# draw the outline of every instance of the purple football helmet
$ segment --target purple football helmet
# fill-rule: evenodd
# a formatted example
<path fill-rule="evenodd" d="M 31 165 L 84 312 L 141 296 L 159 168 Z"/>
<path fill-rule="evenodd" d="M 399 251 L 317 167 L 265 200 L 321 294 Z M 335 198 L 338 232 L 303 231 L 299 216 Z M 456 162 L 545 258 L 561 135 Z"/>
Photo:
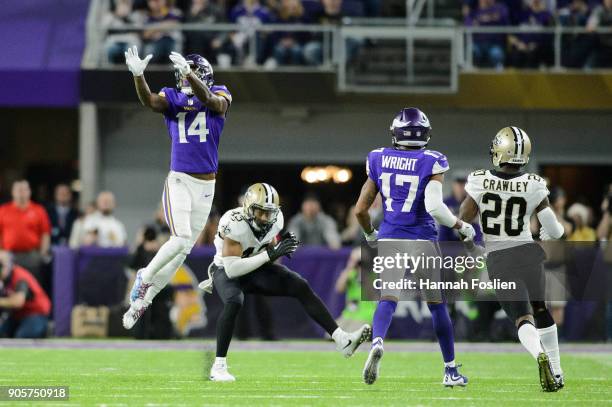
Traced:
<path fill-rule="evenodd" d="M 396 115 L 390 127 L 393 145 L 396 146 L 422 147 L 427 145 L 431 136 L 431 126 L 429 120 L 425 114 L 417 108 L 404 108 Z"/>
<path fill-rule="evenodd" d="M 210 88 L 214 85 L 213 74 L 213 69 L 211 64 L 203 57 L 197 54 L 190 54 L 185 57 L 195 75 Z M 191 93 L 190 85 L 181 76 L 178 70 L 175 70 L 176 85 L 179 90 L 185 93 Z"/>

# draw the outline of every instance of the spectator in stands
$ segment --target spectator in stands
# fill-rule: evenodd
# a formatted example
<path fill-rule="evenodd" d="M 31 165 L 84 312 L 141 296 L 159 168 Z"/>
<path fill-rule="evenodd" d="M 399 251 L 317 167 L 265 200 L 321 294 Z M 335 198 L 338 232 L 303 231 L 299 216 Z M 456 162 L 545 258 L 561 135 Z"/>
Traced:
<path fill-rule="evenodd" d="M 319 200 L 315 195 L 308 195 L 304 200 L 301 207 L 301 212 L 294 216 L 289 222 L 288 229 L 295 234 L 300 242 L 305 245 L 325 245 L 333 249 L 337 249 L 342 245 L 335 221 L 329 216 L 322 212 Z"/>
<path fill-rule="evenodd" d="M 593 49 L 594 44 L 592 35 L 587 35 L 583 33 L 572 34 L 563 35 L 562 52 L 562 65 L 574 68 L 581 68 L 585 66 L 587 60 Z M 559 22 L 562 26 L 569 27 L 585 27 L 589 17 L 589 7 L 586 0 L 573 0 L 567 6 L 560 9 L 558 13 L 559 17 Z"/>
<path fill-rule="evenodd" d="M 0 206 L 0 248 L 12 252 L 16 263 L 27 269 L 42 283 L 42 277 L 41 273 L 44 263 L 48 261 L 49 257 L 51 227 L 48 215 L 43 206 L 31 201 L 31 189 L 27 180 L 18 180 L 12 184 L 12 202 Z"/>
<path fill-rule="evenodd" d="M 303 63 L 303 46 L 308 39 L 308 33 L 292 32 L 280 32 L 274 34 L 274 59 L 278 65 L 299 65 Z M 276 23 L 285 24 L 298 24 L 307 22 L 303 5 L 299 0 L 281 0 L 278 9 L 276 10 L 277 14 Z"/>
<path fill-rule="evenodd" d="M 115 205 L 115 198 L 113 193 L 109 191 L 104 191 L 99 193 L 96 202 L 97 211 L 85 218 L 83 224 L 83 228 L 86 234 L 82 245 L 95 245 L 101 247 L 118 247 L 125 246 L 127 242 L 127 235 L 123 223 L 113 216 Z"/>
<path fill-rule="evenodd" d="M 598 27 L 607 28 L 612 28 L 612 0 L 603 0 L 602 4 L 595 7 L 590 16 L 587 23 L 587 30 L 594 32 Z M 607 33 L 605 34 L 599 34 L 597 42 L 594 63 L 595 67 L 612 67 L 612 34 Z"/>
<path fill-rule="evenodd" d="M 84 219 L 88 216 L 96 212 L 96 202 L 91 202 L 84 207 L 84 212 L 77 218 L 73 224 L 72 229 L 68 243 L 70 248 L 76 249 L 82 245 L 82 243 L 85 239 L 86 233 L 83 227 Z"/>
<path fill-rule="evenodd" d="M 561 187 L 553 187 L 550 189 L 549 200 L 552 208 L 556 216 L 558 221 L 563 225 L 564 229 L 564 236 L 569 236 L 573 231 L 573 226 L 570 219 L 567 217 L 566 210 L 566 205 L 567 201 L 566 197 L 565 192 Z"/>
<path fill-rule="evenodd" d="M 312 10 L 311 15 L 312 13 L 311 21 L 316 24 L 327 25 L 340 25 L 343 17 L 343 12 L 342 8 L 343 4 L 343 0 L 321 0 L 320 6 Z M 314 36 L 312 40 L 305 44 L 304 49 L 304 59 L 306 64 L 314 66 L 317 65 L 321 65 L 323 61 L 323 37 L 319 34 Z"/>
<path fill-rule="evenodd" d="M 0 326 L 0 336 L 15 338 L 42 338 L 46 336 L 48 320 L 51 307 L 51 301 L 32 274 L 25 269 L 13 263 L 11 255 L 5 251 L 0 251 L 0 309 L 8 310 L 9 316 Z"/>
<path fill-rule="evenodd" d="M 523 34 L 514 34 L 507 36 L 511 46 L 510 59 L 512 65 L 521 68 L 525 67 L 530 68 L 536 68 L 542 65 L 549 66 L 553 64 L 553 57 L 552 38 L 551 34 L 529 33 Z M 554 25 L 554 19 L 552 14 L 546 7 L 544 0 L 529 0 L 528 4 L 528 8 L 522 15 L 520 19 L 520 25 L 524 27 L 548 27 Z"/>
<path fill-rule="evenodd" d="M 242 2 L 233 7 L 230 13 L 230 21 L 241 26 L 241 31 L 233 35 L 233 40 L 239 50 L 243 51 L 248 44 L 248 40 L 253 36 L 253 29 L 260 25 L 273 22 L 273 16 L 271 12 L 268 8 L 261 4 L 259 0 L 242 0 Z M 257 47 L 255 56 L 250 56 L 251 59 L 247 60 L 247 65 L 251 65 L 255 63 L 263 63 L 269 54 L 269 49 L 265 46 L 269 45 L 268 40 L 268 35 L 265 33 L 258 34 L 256 43 Z"/>
<path fill-rule="evenodd" d="M 463 174 L 457 174 L 454 178 L 451 187 L 451 195 L 445 198 L 444 202 L 453 213 L 458 214 L 460 206 L 467 194 L 465 190 L 465 185 L 467 181 L 467 177 Z M 439 228 L 439 241 L 459 241 L 459 235 L 453 229 L 440 225 Z M 475 241 L 482 241 L 482 236 L 478 222 L 473 223 L 476 232 Z"/>
<path fill-rule="evenodd" d="M 597 236 L 600 241 L 603 252 L 603 258 L 609 267 L 608 270 L 612 269 L 612 243 L 609 241 L 612 240 L 612 184 L 609 184 L 604 194 L 604 197 L 601 205 L 602 217 L 597 228 Z M 609 299 L 606 305 L 606 333 L 608 342 L 612 342 L 612 300 Z"/>
<path fill-rule="evenodd" d="M 236 63 L 237 52 L 231 40 L 230 36 L 224 33 L 218 33 L 207 31 L 188 31 L 184 33 L 185 41 L 185 54 L 195 53 L 200 54 L 211 60 L 215 63 L 218 63 L 218 54 L 223 53 L 228 55 Z M 223 10 L 214 2 L 210 0 L 193 0 L 185 16 L 185 23 L 205 25 L 211 25 L 225 22 L 225 16 Z"/>
<path fill-rule="evenodd" d="M 573 232 L 568 236 L 567 240 L 570 241 L 595 242 L 597 238 L 595 230 L 589 226 L 588 222 L 589 220 L 589 208 L 583 204 L 579 203 L 575 203 L 569 207 L 567 213 L 568 217 L 572 220 L 574 227 Z"/>
<path fill-rule="evenodd" d="M 51 245 L 67 245 L 69 240 L 74 221 L 78 218 L 78 211 L 74 208 L 72 200 L 72 192 L 69 186 L 65 184 L 60 184 L 56 186 L 54 196 L 54 203 L 48 206 L 47 211 L 52 226 L 51 239 Z"/>
<path fill-rule="evenodd" d="M 141 41 L 138 33 L 126 31 L 116 31 L 131 25 L 142 23 L 138 18 L 138 14 L 132 12 L 132 0 L 115 0 L 113 9 L 108 11 L 103 17 L 101 25 L 105 30 L 114 30 L 107 35 L 105 42 L 105 47 L 109 62 L 114 63 L 122 63 L 125 59 L 124 52 L 130 47 L 135 46 L 140 46 Z"/>
<path fill-rule="evenodd" d="M 168 0 L 147 0 L 148 9 L 144 24 L 145 28 L 142 33 L 143 47 L 143 55 L 153 54 L 152 63 L 164 63 L 168 62 L 168 55 L 173 51 L 177 50 L 182 39 L 180 31 L 172 29 L 178 27 L 180 20 L 180 11 L 171 8 Z"/>
<path fill-rule="evenodd" d="M 505 58 L 506 34 L 484 33 L 482 34 L 474 34 L 473 39 L 473 58 L 476 66 L 492 67 L 502 70 Z M 471 13 L 465 20 L 465 26 L 480 26 L 485 27 L 506 26 L 510 24 L 508 9 L 504 4 L 498 3 L 494 0 L 479 0 L 478 8 Z"/>

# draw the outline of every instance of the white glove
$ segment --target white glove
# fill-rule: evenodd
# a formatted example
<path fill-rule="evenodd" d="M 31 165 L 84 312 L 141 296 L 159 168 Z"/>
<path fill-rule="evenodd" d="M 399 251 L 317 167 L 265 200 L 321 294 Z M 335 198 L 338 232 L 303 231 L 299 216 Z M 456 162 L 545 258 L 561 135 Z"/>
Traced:
<path fill-rule="evenodd" d="M 372 232 L 368 233 L 364 231 L 364 236 L 367 242 L 370 247 L 374 247 L 376 244 L 378 237 L 378 231 L 375 229 L 373 229 Z"/>
<path fill-rule="evenodd" d="M 169 58 L 172 62 L 174 64 L 174 68 L 177 69 L 182 77 L 186 77 L 191 71 L 191 69 L 186 59 L 180 54 L 176 52 L 171 52 Z"/>
<path fill-rule="evenodd" d="M 555 240 L 548 234 L 544 228 L 541 228 L 540 230 L 539 237 L 540 235 L 540 240 L 543 241 Z"/>
<path fill-rule="evenodd" d="M 125 53 L 125 57 L 128 68 L 134 77 L 143 75 L 145 69 L 151 59 L 153 55 L 151 54 L 147 55 L 144 59 L 141 60 L 138 55 L 138 51 L 136 46 L 131 47 Z"/>
<path fill-rule="evenodd" d="M 470 241 L 474 239 L 476 233 L 473 227 L 470 223 L 462 221 L 462 224 L 458 231 L 464 238 L 463 240 L 466 241 Z"/>

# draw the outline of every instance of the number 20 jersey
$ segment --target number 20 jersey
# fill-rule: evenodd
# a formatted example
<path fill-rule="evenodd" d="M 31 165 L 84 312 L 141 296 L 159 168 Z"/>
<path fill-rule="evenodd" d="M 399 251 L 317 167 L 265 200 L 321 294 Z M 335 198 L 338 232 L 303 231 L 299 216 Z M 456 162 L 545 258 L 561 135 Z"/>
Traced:
<path fill-rule="evenodd" d="M 369 153 L 366 165 L 366 170 L 370 179 L 375 182 L 382 197 L 383 220 L 379 228 L 378 239 L 437 240 L 437 228 L 434 220 L 426 210 L 424 200 L 424 194 L 425 188 L 432 175 L 444 173 L 450 168 L 446 156 L 438 152 L 426 149 L 412 150 L 405 150 L 390 148 L 380 148 Z"/>
<path fill-rule="evenodd" d="M 256 236 L 251 226 L 244 217 L 243 207 L 240 207 L 227 211 L 220 219 L 217 232 L 214 241 L 216 252 L 214 258 L 215 265 L 223 267 L 222 255 L 224 240 L 224 236 L 239 243 L 242 247 L 243 252 L 242 257 L 251 257 L 260 253 L 270 244 L 284 227 L 284 218 L 281 210 L 278 213 L 277 219 L 263 236 Z"/>
<path fill-rule="evenodd" d="M 465 189 L 467 193 L 478 205 L 482 230 L 487 251 L 500 250 L 525 244 L 533 241 L 530 229 L 530 218 L 536 208 L 549 194 L 545 180 L 534 174 L 507 174 L 492 170 L 479 170 L 471 173 L 468 177 Z"/>
<path fill-rule="evenodd" d="M 188 173 L 216 173 L 218 168 L 218 150 L 220 138 L 225 122 L 225 115 L 212 111 L 202 104 L 196 96 L 189 96 L 173 88 L 165 87 L 158 93 L 165 98 L 168 104 L 167 110 L 163 113 L 168 132 L 172 145 L 170 169 L 174 171 Z M 233 99 L 228 89 L 224 85 L 210 87 L 211 92 L 227 99 L 229 105 Z"/>

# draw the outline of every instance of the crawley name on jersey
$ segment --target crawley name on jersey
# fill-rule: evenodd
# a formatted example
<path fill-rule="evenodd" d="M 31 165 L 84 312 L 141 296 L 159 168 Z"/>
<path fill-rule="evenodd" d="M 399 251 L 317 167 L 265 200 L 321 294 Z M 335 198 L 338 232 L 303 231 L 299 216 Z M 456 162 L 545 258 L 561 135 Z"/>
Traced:
<path fill-rule="evenodd" d="M 277 219 L 263 236 L 258 237 L 259 233 L 253 227 L 246 219 L 242 207 L 239 207 L 228 211 L 222 216 L 219 222 L 217 233 L 214 240 L 216 251 L 214 258 L 214 264 L 219 267 L 223 267 L 222 254 L 224 236 L 241 244 L 243 252 L 242 257 L 252 257 L 262 252 L 275 238 L 284 227 L 284 220 L 282 211 L 278 212 Z"/>
<path fill-rule="evenodd" d="M 164 114 L 165 122 L 172 142 L 171 163 L 171 170 L 186 173 L 216 173 L 218 166 L 218 150 L 220 138 L 225 122 L 225 115 L 212 111 L 202 104 L 197 97 L 187 95 L 174 88 L 165 87 L 158 93 L 168 101 L 168 107 Z M 233 99 L 228 89 L 222 85 L 210 87 L 211 92 L 227 99 L 229 105 Z"/>
<path fill-rule="evenodd" d="M 549 194 L 545 181 L 537 175 L 528 173 L 508 174 L 492 170 L 479 170 L 469 174 L 465 188 L 468 195 L 475 201 L 479 208 L 481 225 L 487 251 L 500 250 L 528 243 L 533 241 L 530 229 L 530 217 L 538 206 Z"/>
<path fill-rule="evenodd" d="M 432 175 L 444 173 L 450 169 L 446 156 L 438 152 L 426 149 L 414 150 L 403 150 L 391 148 L 380 148 L 370 152 L 367 159 L 366 168 L 369 178 L 375 182 L 382 196 L 384 217 L 379 229 L 378 239 L 436 240 L 437 230 L 435 222 L 431 215 L 426 211 L 424 199 L 424 191 Z"/>

